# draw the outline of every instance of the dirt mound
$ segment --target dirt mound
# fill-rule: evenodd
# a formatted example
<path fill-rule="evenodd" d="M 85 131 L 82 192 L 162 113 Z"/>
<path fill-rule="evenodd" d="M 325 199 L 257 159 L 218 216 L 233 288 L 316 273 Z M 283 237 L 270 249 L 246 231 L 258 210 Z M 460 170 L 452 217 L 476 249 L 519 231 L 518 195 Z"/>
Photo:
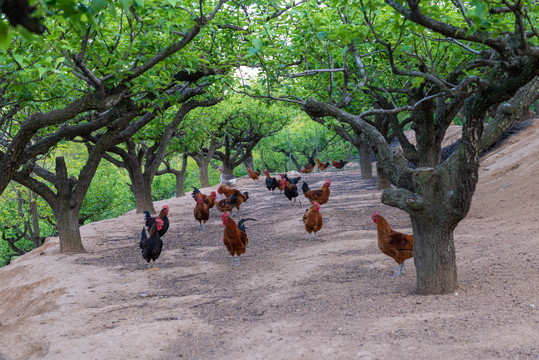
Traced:
<path fill-rule="evenodd" d="M 193 214 L 194 200 L 189 196 L 155 203 L 157 208 L 169 204 L 171 224 L 156 271 L 148 272 L 137 245 L 144 216 L 130 212 L 121 217 L 84 226 L 82 232 L 87 255 L 61 255 L 57 239 L 49 239 L 46 245 L 22 257 L 0 271 L 0 359 L 286 359 L 355 359 L 435 359 L 537 359 L 539 352 L 538 310 L 539 302 L 538 252 L 539 194 L 539 120 L 528 129 L 508 140 L 503 146 L 483 158 L 480 177 L 469 216 L 460 223 L 455 233 L 460 290 L 448 296 L 415 296 L 415 271 L 413 262 L 407 260 L 402 277 L 392 278 L 396 263 L 376 248 L 376 229 L 369 216 L 379 210 L 395 229 L 411 233 L 409 219 L 404 212 L 381 204 L 375 180 L 361 180 L 359 170 L 353 170 L 300 174 L 313 190 L 320 187 L 327 177 L 332 181 L 330 201 L 320 209 L 325 221 L 317 241 L 309 241 L 300 218 L 309 205 L 302 195 L 302 206 L 292 206 L 280 191 L 267 192 L 263 180 L 240 179 L 236 187 L 249 192 L 250 198 L 233 218 L 253 217 L 259 221 L 248 223 L 249 246 L 238 267 L 231 267 L 228 253 L 222 243 L 223 229 L 219 212 L 212 210 L 206 233 L 200 232 Z"/>

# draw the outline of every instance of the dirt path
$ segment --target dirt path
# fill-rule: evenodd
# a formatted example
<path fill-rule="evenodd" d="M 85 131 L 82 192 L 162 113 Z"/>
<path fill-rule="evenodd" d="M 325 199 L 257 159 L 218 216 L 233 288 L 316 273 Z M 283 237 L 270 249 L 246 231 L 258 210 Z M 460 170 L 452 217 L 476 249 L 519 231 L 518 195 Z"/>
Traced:
<path fill-rule="evenodd" d="M 223 228 L 218 211 L 212 209 L 206 232 L 200 232 L 192 213 L 194 202 L 190 196 L 157 203 L 156 207 L 169 204 L 171 223 L 157 271 L 147 272 L 137 245 L 143 217 L 132 212 L 115 219 L 87 225 L 81 229 L 88 254 L 72 256 L 59 254 L 55 239 L 0 271 L 0 359 L 375 359 L 537 359 L 539 354 L 539 237 L 538 233 L 539 213 L 539 128 L 538 124 L 485 159 L 471 213 L 458 227 L 455 234 L 460 290 L 447 296 L 415 296 L 415 269 L 412 261 L 407 260 L 402 277 L 392 278 L 397 264 L 376 248 L 376 229 L 369 215 L 378 210 L 395 229 L 411 233 L 408 216 L 402 211 L 380 204 L 380 192 L 375 189 L 375 181 L 361 181 L 358 169 L 301 176 L 313 188 L 319 188 L 326 177 L 332 180 L 330 201 L 320 209 L 325 221 L 318 240 L 309 241 L 300 218 L 308 205 L 291 206 L 283 194 L 266 192 L 263 180 L 242 179 L 236 187 L 249 191 L 250 199 L 233 218 L 252 217 L 258 221 L 246 223 L 250 244 L 238 267 L 230 267 L 230 258 L 222 242 Z M 528 151 L 519 155 L 517 170 L 508 162 L 526 146 Z"/>

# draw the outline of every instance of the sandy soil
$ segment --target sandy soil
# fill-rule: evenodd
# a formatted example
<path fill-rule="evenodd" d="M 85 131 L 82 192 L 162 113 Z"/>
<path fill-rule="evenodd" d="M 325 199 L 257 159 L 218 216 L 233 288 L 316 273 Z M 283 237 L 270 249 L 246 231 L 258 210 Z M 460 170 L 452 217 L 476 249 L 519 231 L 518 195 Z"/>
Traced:
<path fill-rule="evenodd" d="M 358 168 L 302 176 L 315 189 L 327 178 L 332 180 L 330 201 L 320 209 L 325 221 L 318 240 L 308 241 L 301 219 L 307 202 L 292 207 L 283 194 L 266 192 L 263 180 L 242 179 L 236 187 L 249 191 L 251 198 L 233 218 L 254 217 L 259 221 L 246 223 L 250 244 L 238 267 L 230 267 L 230 258 L 222 242 L 223 228 L 219 213 L 213 208 L 206 232 L 200 232 L 192 213 L 195 201 L 189 196 L 156 203 L 156 207 L 170 205 L 171 228 L 163 238 L 165 245 L 156 271 L 148 272 L 137 247 L 143 216 L 130 212 L 121 217 L 84 226 L 82 232 L 87 255 L 60 255 L 57 239 L 52 238 L 44 245 L 0 270 L 0 359 L 368 359 L 538 359 L 539 347 L 539 120 L 483 159 L 478 186 L 469 216 L 459 224 L 455 234 L 460 288 L 456 293 L 443 296 L 419 296 L 414 293 L 416 276 L 413 261 L 407 261 L 402 277 L 392 278 L 396 263 L 376 248 L 376 229 L 369 216 L 378 209 L 395 229 L 410 233 L 409 219 L 404 212 L 381 204 L 375 181 L 361 181 Z"/>

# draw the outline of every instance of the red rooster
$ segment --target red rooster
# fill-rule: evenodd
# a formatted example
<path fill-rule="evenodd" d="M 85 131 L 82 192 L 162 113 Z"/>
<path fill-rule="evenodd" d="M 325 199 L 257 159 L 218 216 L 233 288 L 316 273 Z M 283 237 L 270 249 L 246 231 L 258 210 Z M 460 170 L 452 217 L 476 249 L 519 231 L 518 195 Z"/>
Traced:
<path fill-rule="evenodd" d="M 373 223 L 377 224 L 378 246 L 383 253 L 393 258 L 399 265 L 398 269 L 393 276 L 399 276 L 402 272 L 405 260 L 409 258 L 413 257 L 413 236 L 404 234 L 393 230 L 385 219 L 376 211 L 372 216 Z"/>
<path fill-rule="evenodd" d="M 311 238 L 311 233 L 314 232 L 314 238 L 317 239 L 317 233 L 322 227 L 323 220 L 321 215 L 319 211 L 320 209 L 320 204 L 315 201 L 311 208 L 306 211 L 302 218 L 305 225 L 305 229 L 309 234 L 309 241 Z"/>
<path fill-rule="evenodd" d="M 212 191 L 210 195 L 206 195 L 201 192 L 198 188 L 194 187 L 193 188 L 192 196 L 197 202 L 198 197 L 202 197 L 206 206 L 210 209 L 214 207 L 216 198 L 217 195 L 215 191 Z"/>
<path fill-rule="evenodd" d="M 340 169 L 344 167 L 348 162 L 349 161 L 344 161 L 342 160 L 338 161 L 332 160 L 332 164 L 336 169 Z"/>
<path fill-rule="evenodd" d="M 206 222 L 209 218 L 209 210 L 202 197 L 198 197 L 196 207 L 195 205 L 194 212 L 194 216 L 197 221 L 199 221 L 200 225 L 200 229 L 201 231 L 205 231 L 205 224 Z"/>
<path fill-rule="evenodd" d="M 259 175 L 255 172 L 248 168 L 247 167 L 248 176 L 255 181 L 258 180 L 259 180 Z"/>
<path fill-rule="evenodd" d="M 323 163 L 317 158 L 316 157 L 318 167 L 321 171 L 325 170 L 329 165 L 329 162 Z"/>
<path fill-rule="evenodd" d="M 257 221 L 254 219 L 241 219 L 238 224 L 231 218 L 229 213 L 224 213 L 221 217 L 224 227 L 225 225 L 223 240 L 224 243 L 232 257 L 232 261 L 231 266 L 240 266 L 240 255 L 245 253 L 248 243 L 248 239 L 245 230 L 244 222 L 250 220 Z M 237 254 L 237 264 L 235 261 Z"/>
<path fill-rule="evenodd" d="M 235 207 L 239 210 L 242 203 L 246 202 L 249 198 L 249 195 L 247 191 L 243 193 L 236 189 L 231 188 L 225 185 L 220 185 L 220 186 L 217 192 L 222 195 L 226 195 L 225 196 L 228 200 L 232 200 L 232 196 L 236 195 L 236 200 L 233 201 Z"/>
<path fill-rule="evenodd" d="M 310 190 L 306 182 L 303 183 L 302 188 L 305 197 L 308 198 L 312 205 L 316 201 L 321 205 L 326 203 L 328 200 L 330 195 L 330 191 L 329 187 L 331 184 L 331 182 L 328 178 L 323 185 L 321 189 L 315 190 Z"/>

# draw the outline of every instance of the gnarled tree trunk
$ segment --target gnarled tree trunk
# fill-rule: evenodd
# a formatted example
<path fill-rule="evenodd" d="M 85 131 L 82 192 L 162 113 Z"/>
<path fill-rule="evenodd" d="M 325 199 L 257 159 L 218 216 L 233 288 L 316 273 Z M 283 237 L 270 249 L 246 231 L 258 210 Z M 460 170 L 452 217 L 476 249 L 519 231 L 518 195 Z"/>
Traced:
<path fill-rule="evenodd" d="M 412 226 L 414 237 L 414 261 L 417 271 L 416 291 L 420 294 L 445 294 L 453 292 L 458 288 L 457 269 L 453 232 L 455 226 L 450 223 L 445 223 L 439 219 L 439 216 L 420 217 L 414 213 L 411 217 Z"/>
<path fill-rule="evenodd" d="M 360 160 L 361 174 L 362 179 L 368 180 L 372 178 L 372 174 L 371 149 L 369 145 L 365 141 L 361 141 L 358 147 Z"/>
<path fill-rule="evenodd" d="M 199 169 L 200 185 L 202 188 L 211 186 L 210 185 L 209 180 L 209 174 L 208 169 L 211 158 L 206 158 L 198 154 L 193 154 L 192 157 L 198 165 Z"/>
<path fill-rule="evenodd" d="M 378 190 L 380 190 L 387 189 L 391 187 L 391 183 L 390 179 L 386 173 L 381 163 L 377 162 L 376 164 L 377 168 L 377 186 Z"/>

